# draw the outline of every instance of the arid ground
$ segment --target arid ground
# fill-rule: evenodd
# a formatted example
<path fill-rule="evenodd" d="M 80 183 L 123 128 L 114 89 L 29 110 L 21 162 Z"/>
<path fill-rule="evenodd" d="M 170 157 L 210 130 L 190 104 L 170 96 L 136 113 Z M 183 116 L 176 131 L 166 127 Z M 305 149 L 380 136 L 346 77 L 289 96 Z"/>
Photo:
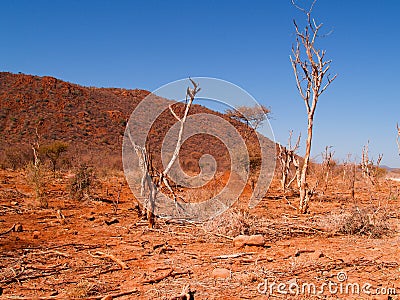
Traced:
<path fill-rule="evenodd" d="M 97 184 L 90 192 L 90 197 L 80 201 L 70 199 L 68 185 L 73 174 L 66 172 L 57 172 L 55 178 L 48 172 L 46 188 L 47 208 L 40 208 L 23 170 L 0 170 L 0 283 L 1 299 L 185 299 L 181 291 L 188 292 L 196 299 L 315 299 L 399 299 L 400 287 L 400 225 L 399 182 L 382 178 L 375 187 L 362 178 L 356 181 L 354 201 L 346 184 L 338 176 L 331 181 L 325 193 L 317 192 L 310 206 L 310 213 L 304 215 L 296 213 L 297 195 L 293 193 L 285 198 L 280 191 L 278 179 L 274 180 L 267 194 L 255 208 L 250 210 L 238 203 L 224 214 L 206 223 L 192 223 L 181 220 L 157 219 L 155 228 L 149 229 L 146 221 L 139 217 L 138 208 L 121 171 L 98 174 Z M 265 245 L 234 247 L 232 239 L 241 234 L 262 234 L 265 240 Z M 246 198 L 246 189 L 241 197 Z M 361 291 L 357 295 L 357 284 Z"/>

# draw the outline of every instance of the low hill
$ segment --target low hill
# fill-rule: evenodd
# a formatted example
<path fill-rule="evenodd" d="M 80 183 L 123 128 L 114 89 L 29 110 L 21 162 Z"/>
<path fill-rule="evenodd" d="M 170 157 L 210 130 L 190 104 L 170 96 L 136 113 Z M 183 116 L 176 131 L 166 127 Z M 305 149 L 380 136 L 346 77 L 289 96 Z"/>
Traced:
<path fill-rule="evenodd" d="M 47 76 L 42 77 L 22 74 L 14 74 L 6 72 L 0 72 L 0 149 L 4 161 L 9 154 L 14 155 L 19 152 L 26 156 L 30 151 L 30 146 L 36 138 L 35 131 L 37 127 L 42 145 L 56 141 L 63 141 L 69 144 L 69 163 L 75 165 L 82 162 L 88 162 L 97 166 L 117 168 L 122 169 L 121 156 L 121 148 L 125 127 L 130 115 L 141 100 L 151 93 L 149 91 L 138 89 L 131 90 L 115 88 L 106 88 L 86 87 L 71 83 Z M 204 154 L 208 153 L 214 156 L 221 170 L 229 167 L 230 163 L 228 151 L 220 140 L 202 135 L 196 135 L 183 144 L 180 160 L 185 167 L 194 171 L 198 171 L 198 159 Z M 156 157 L 159 152 L 162 139 L 176 120 L 169 111 L 165 111 L 154 124 L 150 133 L 149 145 Z M 244 124 L 200 105 L 193 105 L 190 114 L 207 113 L 221 116 L 233 124 L 241 133 L 248 132 L 249 128 Z M 252 149 L 252 155 L 257 156 L 259 152 L 254 134 L 250 134 L 248 144 Z M 160 160 L 156 158 L 156 164 Z"/>

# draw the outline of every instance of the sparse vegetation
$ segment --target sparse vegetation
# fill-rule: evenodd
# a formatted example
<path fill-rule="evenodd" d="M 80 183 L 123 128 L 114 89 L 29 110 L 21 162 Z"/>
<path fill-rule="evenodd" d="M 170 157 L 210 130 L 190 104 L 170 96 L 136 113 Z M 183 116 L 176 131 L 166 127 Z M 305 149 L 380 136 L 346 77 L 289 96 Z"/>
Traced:
<path fill-rule="evenodd" d="M 63 153 L 67 151 L 68 147 L 68 144 L 60 141 L 56 141 L 52 143 L 47 145 L 44 145 L 39 148 L 39 152 L 47 158 L 51 162 L 52 170 L 53 174 L 55 175 L 57 164 L 59 161 L 60 157 Z"/>
<path fill-rule="evenodd" d="M 33 188 L 35 192 L 35 197 L 38 202 L 40 207 L 44 208 L 48 208 L 48 202 L 46 196 L 46 191 L 45 189 L 46 185 L 45 172 L 41 161 L 39 155 L 40 144 L 39 141 L 39 136 L 36 128 L 36 142 L 32 146 L 33 154 L 34 158 L 33 162 L 29 162 L 26 168 L 26 177 L 28 182 Z"/>
<path fill-rule="evenodd" d="M 355 207 L 350 214 L 344 217 L 339 227 L 338 232 L 351 235 L 364 235 L 368 236 L 372 238 L 380 238 L 390 232 L 390 228 L 388 224 L 388 217 L 387 213 L 383 210 L 379 209 L 363 208 Z"/>
<path fill-rule="evenodd" d="M 91 188 L 92 188 L 95 182 L 95 176 L 93 167 L 85 164 L 81 164 L 78 169 L 76 173 L 72 179 L 69 186 L 69 193 L 71 198 L 75 200 L 79 200 L 90 199 L 91 192 Z"/>

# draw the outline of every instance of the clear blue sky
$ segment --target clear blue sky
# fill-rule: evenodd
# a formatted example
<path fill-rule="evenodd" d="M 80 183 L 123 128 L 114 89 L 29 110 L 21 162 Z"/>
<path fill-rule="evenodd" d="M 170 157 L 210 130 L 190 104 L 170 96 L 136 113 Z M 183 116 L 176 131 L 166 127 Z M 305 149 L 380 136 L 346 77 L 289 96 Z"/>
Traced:
<path fill-rule="evenodd" d="M 230 1 L 112 1 L 11 0 L 0 2 L 0 70 L 50 76 L 87 86 L 137 88 L 153 90 L 169 82 L 191 76 L 207 76 L 220 78 L 236 84 L 249 92 L 261 103 L 272 108 L 274 118 L 271 122 L 277 141 L 285 143 L 290 129 L 305 135 L 305 107 L 297 92 L 289 59 L 290 49 L 294 40 L 292 18 L 300 19 L 304 16 L 290 5 L 290 0 Z M 371 153 L 375 159 L 380 152 L 384 154 L 383 164 L 400 167 L 400 158 L 397 153 L 395 124 L 400 120 L 400 98 L 398 88 L 400 84 L 400 27 L 398 23 L 400 12 L 400 2 L 396 0 L 334 0 L 318 0 L 314 10 L 314 17 L 323 23 L 326 30 L 335 31 L 320 43 L 327 51 L 327 57 L 333 59 L 332 72 L 338 73 L 338 78 L 321 97 L 316 113 L 313 155 L 317 156 L 327 144 L 333 146 L 338 159 L 343 159 L 348 152 L 360 157 L 362 145 L 369 140 Z M 310 2 L 303 0 L 299 4 Z"/>

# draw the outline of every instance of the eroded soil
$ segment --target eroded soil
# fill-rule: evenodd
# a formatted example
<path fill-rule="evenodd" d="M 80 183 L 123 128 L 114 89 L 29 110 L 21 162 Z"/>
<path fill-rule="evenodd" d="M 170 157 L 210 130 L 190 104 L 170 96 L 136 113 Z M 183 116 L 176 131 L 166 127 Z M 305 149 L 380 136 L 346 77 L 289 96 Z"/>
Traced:
<path fill-rule="evenodd" d="M 288 204 L 288 200 L 295 206 L 296 197 L 283 198 L 275 181 L 267 195 L 256 208 L 245 213 L 238 207 L 215 220 L 204 224 L 196 224 L 175 220 L 157 220 L 155 229 L 148 228 L 146 221 L 139 217 L 134 199 L 121 173 L 110 174 L 104 177 L 91 200 L 79 201 L 70 200 L 67 190 L 68 176 L 64 174 L 50 179 L 47 185 L 49 208 L 39 208 L 22 171 L 0 171 L 0 277 L 1 299 L 67 299 L 72 298 L 101 299 L 108 295 L 121 299 L 176 299 L 188 285 L 195 299 L 263 299 L 272 298 L 287 299 L 400 299 L 400 228 L 399 224 L 400 208 L 398 190 L 400 183 L 392 181 L 382 182 L 380 189 L 358 182 L 356 200 L 352 201 L 348 191 L 332 185 L 325 194 L 318 194 L 311 205 L 311 214 L 300 215 Z M 391 228 L 380 238 L 364 235 L 347 235 L 336 232 L 344 215 L 356 207 L 374 207 L 374 214 L 378 217 L 383 210 Z M 266 241 L 265 246 L 246 246 L 239 248 L 233 246 L 232 238 L 240 232 L 262 234 Z M 212 274 L 215 268 L 226 268 L 231 272 L 227 279 L 215 279 Z M 357 295 L 349 289 L 349 283 L 367 287 Z M 304 283 L 316 285 L 316 293 L 300 290 Z M 291 295 L 297 288 L 298 295 Z"/>

